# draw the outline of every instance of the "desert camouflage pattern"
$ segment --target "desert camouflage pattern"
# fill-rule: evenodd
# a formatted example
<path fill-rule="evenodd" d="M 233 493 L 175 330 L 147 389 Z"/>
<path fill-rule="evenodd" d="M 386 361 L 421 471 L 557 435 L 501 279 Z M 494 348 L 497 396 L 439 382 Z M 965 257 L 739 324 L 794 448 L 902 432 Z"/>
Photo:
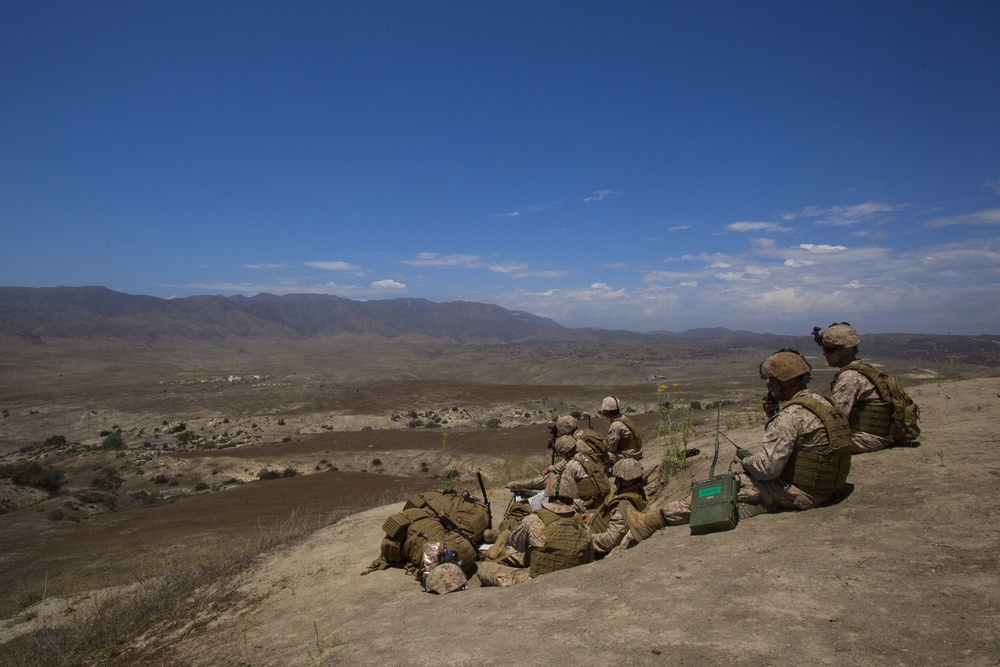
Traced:
<path fill-rule="evenodd" d="M 874 383 L 862 373 L 856 370 L 852 370 L 848 364 L 838 374 L 832 388 L 832 397 L 846 415 L 852 418 L 850 423 L 856 423 L 856 415 L 851 415 L 865 403 L 879 401 L 880 397 Z M 886 436 L 880 436 L 856 430 L 852 432 L 852 444 L 850 450 L 852 454 L 877 451 L 892 446 L 892 440 Z"/>
<path fill-rule="evenodd" d="M 828 347 L 847 348 L 857 347 L 860 343 L 860 335 L 853 327 L 846 323 L 838 323 L 830 326 L 821 333 L 821 344 Z"/>
<path fill-rule="evenodd" d="M 769 511 L 781 508 L 802 510 L 816 507 L 830 498 L 834 493 L 809 493 L 784 481 L 780 477 L 794 450 L 822 452 L 828 449 L 830 444 L 826 429 L 819 417 L 801 405 L 790 405 L 781 409 L 779 413 L 769 421 L 766 427 L 761 450 L 742 461 L 742 466 L 762 505 Z M 812 390 L 806 389 L 797 393 L 794 398 L 806 396 L 833 406 L 831 400 Z M 752 495 L 750 489 L 741 487 L 740 492 L 745 498 Z"/>
<path fill-rule="evenodd" d="M 608 553 L 622 542 L 628 532 L 629 528 L 625 520 L 622 508 L 623 503 L 631 504 L 640 512 L 646 509 L 646 501 L 639 492 L 623 492 L 616 494 L 610 495 L 594 516 L 591 527 L 607 525 L 602 532 L 593 532 L 593 541 L 595 554 L 604 555 Z"/>
<path fill-rule="evenodd" d="M 612 457 L 616 461 L 622 458 L 642 459 L 642 447 L 633 432 L 625 422 L 623 418 L 617 418 L 610 424 L 607 438 Z"/>
<path fill-rule="evenodd" d="M 465 588 L 467 581 L 465 574 L 457 564 L 451 563 L 444 563 L 436 566 L 425 573 L 424 578 L 424 582 L 425 590 L 430 593 L 444 594 L 463 589 Z"/>
<path fill-rule="evenodd" d="M 529 570 L 531 549 L 544 548 L 547 544 L 545 525 L 542 519 L 536 514 L 532 513 L 524 518 L 511 533 L 506 545 L 506 555 L 498 562 L 485 561 L 479 564 L 477 574 L 482 586 L 510 586 L 522 583 L 531 578 Z M 542 507 L 563 517 L 571 517 L 578 513 L 574 507 L 558 502 L 552 501 L 543 503 Z"/>

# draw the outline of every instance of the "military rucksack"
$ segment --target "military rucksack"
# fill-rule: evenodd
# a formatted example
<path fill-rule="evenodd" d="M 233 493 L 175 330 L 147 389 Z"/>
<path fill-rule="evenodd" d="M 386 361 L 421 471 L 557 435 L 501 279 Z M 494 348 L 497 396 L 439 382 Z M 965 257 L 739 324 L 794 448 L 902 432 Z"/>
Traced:
<path fill-rule="evenodd" d="M 606 437 L 593 429 L 585 428 L 581 428 L 572 433 L 573 437 L 584 442 L 592 448 L 598 455 L 606 468 L 612 465 L 610 450 Z"/>
<path fill-rule="evenodd" d="M 498 526 L 497 531 L 499 533 L 505 530 L 513 531 L 524 518 L 532 513 L 532 509 L 527 500 L 517 502 L 513 502 Z"/>
<path fill-rule="evenodd" d="M 415 509 L 425 509 L 441 520 L 444 526 L 459 533 L 467 539 L 475 543 L 481 543 L 483 536 L 483 532 L 491 527 L 492 522 L 488 506 L 484 503 L 464 492 L 452 490 L 431 490 L 419 494 L 409 499 L 404 506 L 404 510 Z"/>
<path fill-rule="evenodd" d="M 911 442 L 919 438 L 920 432 L 919 422 L 920 410 L 905 390 L 899 376 L 884 373 L 869 364 L 863 362 L 850 365 L 841 370 L 855 370 L 861 373 L 874 384 L 881 400 L 887 404 L 887 408 L 891 410 L 888 438 L 894 442 Z"/>

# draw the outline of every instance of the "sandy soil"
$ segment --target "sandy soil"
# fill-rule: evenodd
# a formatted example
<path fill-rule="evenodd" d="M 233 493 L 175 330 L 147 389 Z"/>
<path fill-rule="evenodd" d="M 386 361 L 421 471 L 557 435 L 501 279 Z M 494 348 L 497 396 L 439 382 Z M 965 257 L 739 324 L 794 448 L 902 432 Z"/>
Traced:
<path fill-rule="evenodd" d="M 684 527 L 664 529 L 647 541 L 604 561 L 549 575 L 512 589 L 470 589 L 441 597 L 423 593 L 414 579 L 398 569 L 358 576 L 377 553 L 381 521 L 398 506 L 383 507 L 349 517 L 294 548 L 273 555 L 236 583 L 245 601 L 157 642 L 180 665 L 506 665 L 513 664 L 764 665 L 1000 665 L 1000 425 L 1000 379 L 984 379 L 921 386 L 912 392 L 923 411 L 923 438 L 919 448 L 899 448 L 856 457 L 850 480 L 855 490 L 841 503 L 805 512 L 762 515 L 742 522 L 735 531 L 696 537 Z M 659 501 L 683 494 L 690 480 L 705 476 L 709 457 L 702 455 L 661 493 Z M 748 444 L 759 438 L 759 427 L 729 431 L 735 441 Z"/>

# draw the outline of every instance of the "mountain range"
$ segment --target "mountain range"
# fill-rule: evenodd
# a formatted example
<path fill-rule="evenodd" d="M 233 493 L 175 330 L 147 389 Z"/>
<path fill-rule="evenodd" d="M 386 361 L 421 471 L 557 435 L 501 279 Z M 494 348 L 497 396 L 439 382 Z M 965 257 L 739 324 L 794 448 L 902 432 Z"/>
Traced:
<path fill-rule="evenodd" d="M 0 336 L 18 336 L 42 343 L 45 338 L 121 339 L 141 341 L 167 337 L 200 340 L 220 340 L 233 337 L 276 337 L 307 338 L 349 335 L 462 344 L 513 344 L 612 340 L 631 341 L 724 342 L 735 347 L 773 348 L 795 346 L 806 351 L 814 344 L 809 336 L 783 336 L 717 327 L 687 330 L 683 332 L 657 331 L 646 333 L 565 327 L 550 319 L 489 304 L 459 301 L 439 303 L 417 298 L 358 301 L 331 295 L 309 294 L 237 296 L 204 295 L 170 299 L 122 293 L 101 286 L 44 288 L 0 287 Z M 1000 335 L 962 336 L 899 333 L 864 335 L 863 352 L 901 358 L 939 359 L 991 366 L 1000 365 Z"/>

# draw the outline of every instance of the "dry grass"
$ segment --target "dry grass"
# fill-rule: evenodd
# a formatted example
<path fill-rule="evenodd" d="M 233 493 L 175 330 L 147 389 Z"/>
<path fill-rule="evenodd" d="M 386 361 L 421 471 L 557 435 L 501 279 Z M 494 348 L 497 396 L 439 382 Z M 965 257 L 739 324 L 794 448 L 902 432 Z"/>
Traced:
<path fill-rule="evenodd" d="M 296 543 L 320 528 L 332 525 L 341 515 L 322 515 L 306 511 L 295 513 L 283 520 L 269 525 L 260 524 L 256 534 L 222 547 L 218 544 L 177 557 L 165 557 L 132 574 L 133 581 L 126 586 L 116 579 L 110 587 L 95 586 L 100 591 L 89 596 L 88 603 L 74 610 L 71 620 L 62 619 L 0 645 L 0 664 L 42 667 L 69 665 L 98 665 L 110 667 L 139 664 L 169 664 L 168 658 L 147 655 L 142 637 L 148 633 L 176 632 L 194 622 L 200 607 L 191 600 L 202 589 L 211 588 L 211 605 L 216 608 L 224 607 L 234 599 L 235 592 L 222 585 L 247 568 L 264 553 Z M 383 497 L 369 499 L 373 503 L 393 502 Z"/>

